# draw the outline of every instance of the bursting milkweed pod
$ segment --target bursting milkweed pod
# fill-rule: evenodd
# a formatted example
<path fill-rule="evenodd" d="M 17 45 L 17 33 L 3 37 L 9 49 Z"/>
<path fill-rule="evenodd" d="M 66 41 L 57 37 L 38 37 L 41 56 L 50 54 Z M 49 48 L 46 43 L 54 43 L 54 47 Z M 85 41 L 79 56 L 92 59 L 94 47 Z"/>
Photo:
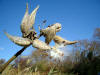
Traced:
<path fill-rule="evenodd" d="M 35 19 L 37 11 L 39 7 L 40 6 L 38 6 L 34 9 L 30 15 L 28 12 L 28 3 L 26 6 L 26 11 L 21 24 L 21 30 L 23 37 L 25 37 L 31 32 L 29 32 L 31 29 L 35 31 L 33 27 L 34 23 L 35 23 Z"/>
<path fill-rule="evenodd" d="M 63 44 L 64 46 L 74 44 L 78 42 L 79 41 L 72 41 L 66 40 L 61 37 L 56 35 L 53 40 L 54 40 L 55 44 L 57 45 L 55 46 Z"/>
<path fill-rule="evenodd" d="M 51 25 L 45 29 L 43 29 L 42 28 L 41 33 L 45 38 L 45 43 L 49 44 L 56 34 L 57 31 L 58 33 L 61 29 L 61 24 L 60 23 L 56 23 Z"/>

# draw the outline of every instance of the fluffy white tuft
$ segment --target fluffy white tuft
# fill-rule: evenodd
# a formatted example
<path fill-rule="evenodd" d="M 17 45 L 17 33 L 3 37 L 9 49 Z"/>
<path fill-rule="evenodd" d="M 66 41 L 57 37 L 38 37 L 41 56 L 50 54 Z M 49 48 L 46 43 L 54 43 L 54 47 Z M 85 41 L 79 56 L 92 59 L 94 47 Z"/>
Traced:
<path fill-rule="evenodd" d="M 53 49 L 48 52 L 49 57 L 54 60 L 63 61 L 65 56 L 69 56 L 70 54 L 68 50 L 67 52 L 67 49 L 63 44 L 57 47 L 58 48 Z"/>

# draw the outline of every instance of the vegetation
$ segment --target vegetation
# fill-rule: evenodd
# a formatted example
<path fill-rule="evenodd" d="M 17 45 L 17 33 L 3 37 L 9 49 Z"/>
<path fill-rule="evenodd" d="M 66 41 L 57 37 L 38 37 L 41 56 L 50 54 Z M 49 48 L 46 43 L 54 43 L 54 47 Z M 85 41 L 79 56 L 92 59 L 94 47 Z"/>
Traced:
<path fill-rule="evenodd" d="M 38 50 L 34 50 L 30 55 L 26 57 L 20 56 L 6 68 L 2 74 L 3 75 L 98 75 L 99 72 L 100 74 L 100 28 L 96 28 L 98 29 L 95 29 L 92 39 L 88 40 L 89 39 L 81 40 L 80 41 L 80 42 L 74 45 L 72 45 L 72 51 L 70 55 L 64 58 L 66 59 L 62 62 L 60 61 L 53 60 L 50 58 L 48 58 L 48 56 L 45 52 Z M 0 69 L 5 62 L 4 58 L 3 60 L 2 58 L 0 61 Z"/>

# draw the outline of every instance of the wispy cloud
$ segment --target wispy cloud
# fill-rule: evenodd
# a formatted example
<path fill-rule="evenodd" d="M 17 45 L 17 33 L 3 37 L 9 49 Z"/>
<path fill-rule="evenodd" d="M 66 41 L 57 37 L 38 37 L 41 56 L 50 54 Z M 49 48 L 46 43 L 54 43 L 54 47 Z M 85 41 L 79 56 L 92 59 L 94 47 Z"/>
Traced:
<path fill-rule="evenodd" d="M 2 47 L 0 47 L 0 50 L 4 50 L 4 48 Z"/>

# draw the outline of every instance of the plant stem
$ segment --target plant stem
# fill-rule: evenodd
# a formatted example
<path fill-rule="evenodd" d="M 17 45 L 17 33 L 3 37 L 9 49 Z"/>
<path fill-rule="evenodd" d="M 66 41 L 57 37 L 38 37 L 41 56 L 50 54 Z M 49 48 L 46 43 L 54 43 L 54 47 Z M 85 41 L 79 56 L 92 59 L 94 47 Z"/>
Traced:
<path fill-rule="evenodd" d="M 0 75 L 4 70 L 9 64 L 10 63 L 22 53 L 28 46 L 26 46 L 24 47 L 20 50 L 13 56 L 0 68 Z"/>

